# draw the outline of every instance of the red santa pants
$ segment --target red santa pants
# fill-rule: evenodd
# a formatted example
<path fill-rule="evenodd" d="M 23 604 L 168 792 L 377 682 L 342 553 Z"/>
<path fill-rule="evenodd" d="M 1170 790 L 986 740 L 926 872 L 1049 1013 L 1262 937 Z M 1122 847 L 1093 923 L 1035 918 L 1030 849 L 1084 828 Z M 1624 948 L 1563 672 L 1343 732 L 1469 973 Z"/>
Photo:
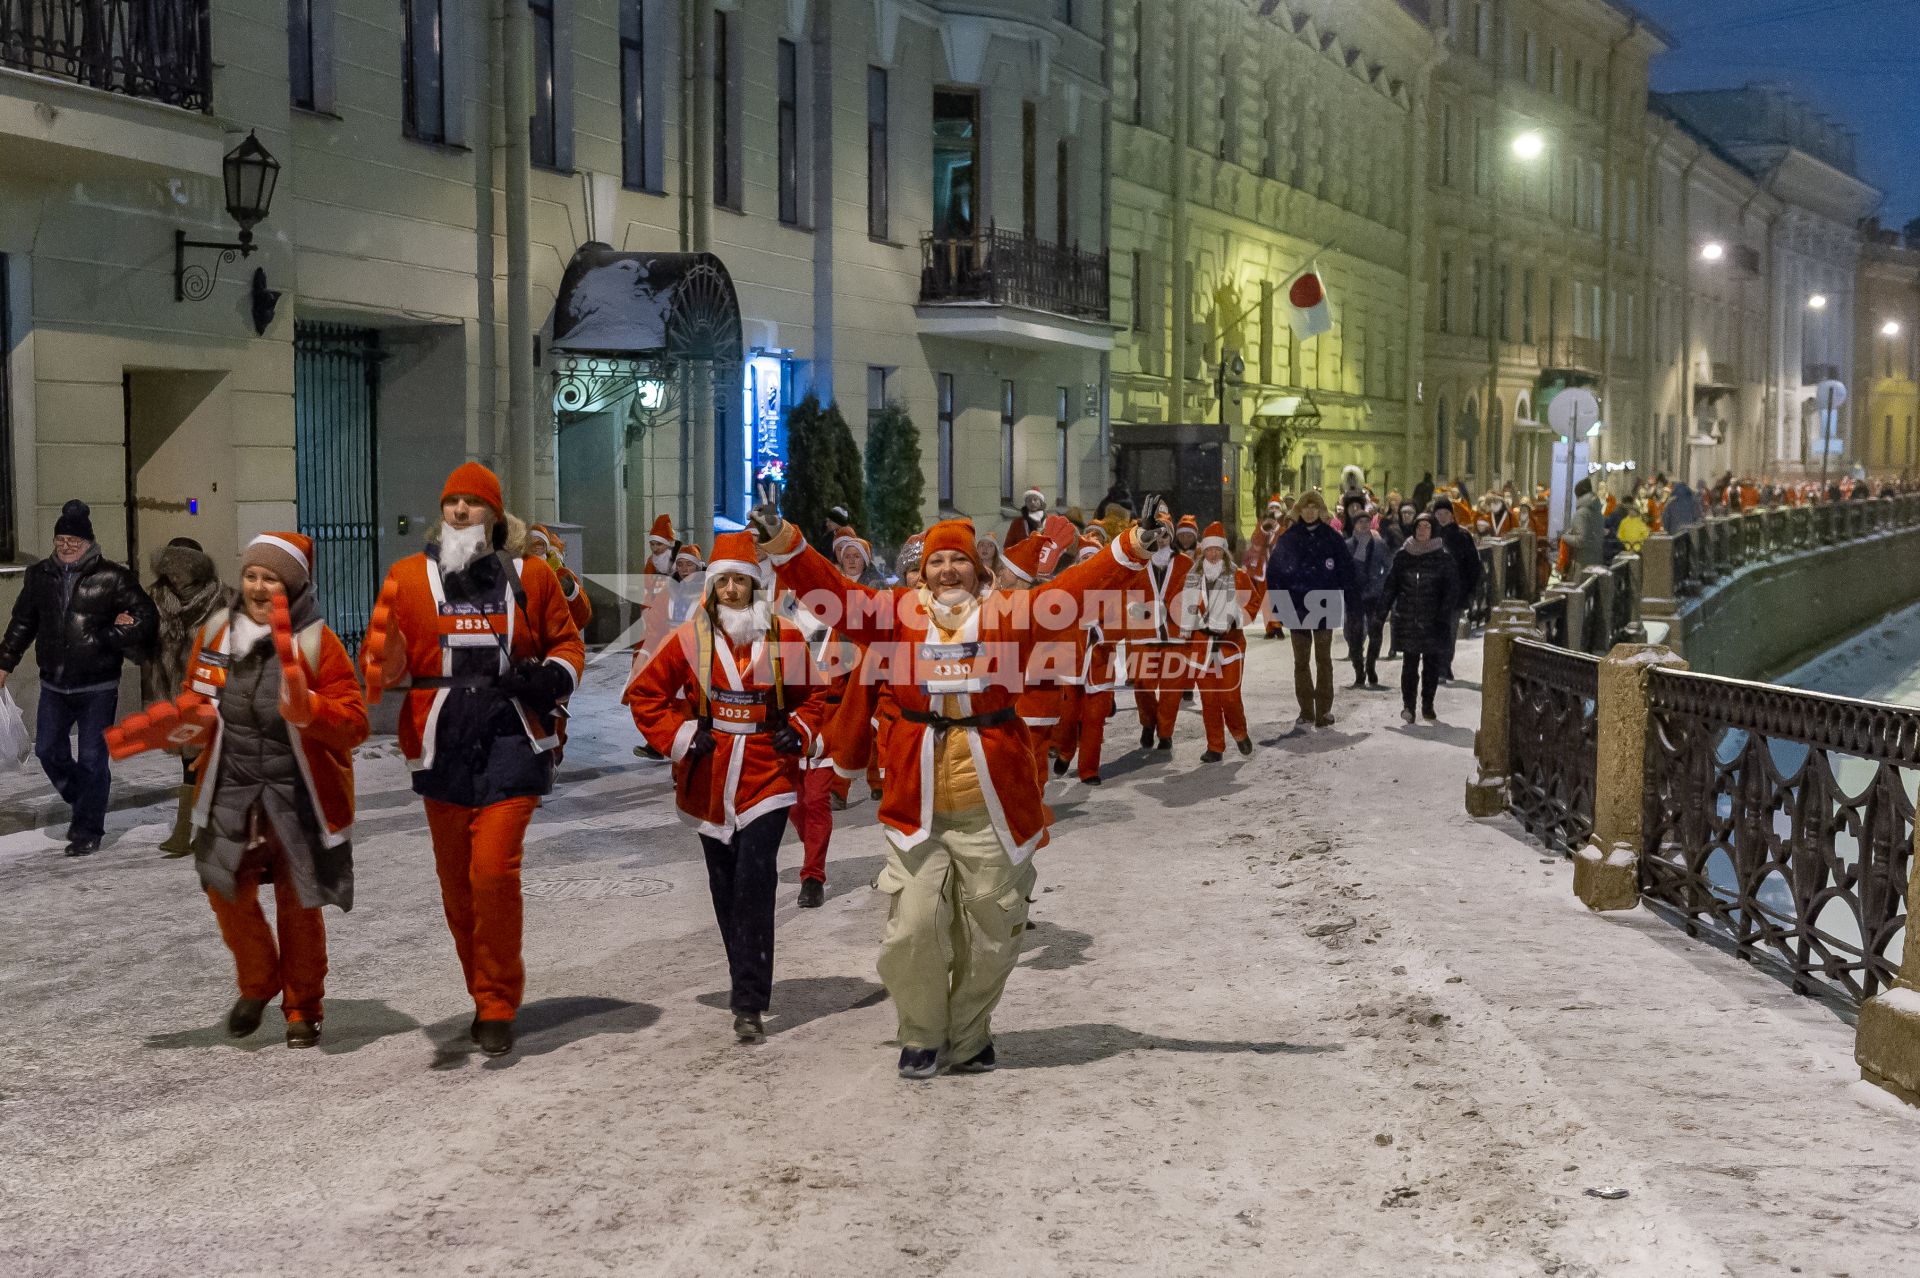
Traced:
<path fill-rule="evenodd" d="M 523 913 L 520 876 L 524 834 L 539 799 L 527 795 L 476 808 L 425 800 L 446 919 L 479 1020 L 512 1020 L 523 997 L 525 975 L 521 952 Z"/>
<path fill-rule="evenodd" d="M 1110 690 L 1090 693 L 1077 689 L 1055 732 L 1053 749 L 1064 760 L 1077 760 L 1077 774 L 1081 781 L 1099 777 L 1105 726 L 1114 709 L 1114 694 Z"/>
<path fill-rule="evenodd" d="M 833 825 L 830 797 L 834 791 L 837 773 L 830 765 L 803 769 L 800 790 L 791 812 L 792 823 L 802 842 L 804 859 L 799 878 L 824 883 L 826 879 L 826 861 Z"/>
<path fill-rule="evenodd" d="M 279 994 L 285 1020 L 320 1022 L 327 964 L 325 930 L 321 909 L 302 906 L 282 849 L 271 835 L 248 849 L 235 876 L 235 894 L 231 901 L 210 887 L 206 892 L 223 939 L 234 957 L 239 992 L 241 997 L 268 1000 Z M 263 872 L 271 866 L 279 944 L 264 915 L 257 896 Z"/>
<path fill-rule="evenodd" d="M 1157 689 L 1137 687 L 1134 692 L 1135 704 L 1142 728 L 1152 726 L 1159 738 L 1172 738 L 1181 702 L 1181 694 L 1178 688 L 1169 685 Z"/>
<path fill-rule="evenodd" d="M 1236 635 L 1216 640 L 1210 653 L 1202 646 L 1197 649 L 1195 659 L 1200 668 L 1197 685 L 1200 696 L 1207 750 L 1224 754 L 1227 735 L 1237 743 L 1249 737 L 1240 684 L 1245 672 L 1245 641 Z"/>

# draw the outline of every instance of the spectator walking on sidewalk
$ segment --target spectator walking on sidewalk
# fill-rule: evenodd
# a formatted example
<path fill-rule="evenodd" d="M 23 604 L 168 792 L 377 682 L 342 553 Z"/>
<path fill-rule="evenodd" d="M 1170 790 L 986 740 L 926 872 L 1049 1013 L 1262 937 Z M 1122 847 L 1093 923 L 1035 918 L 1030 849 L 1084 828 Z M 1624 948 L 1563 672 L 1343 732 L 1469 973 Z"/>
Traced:
<path fill-rule="evenodd" d="M 129 568 L 105 559 L 97 544 L 86 503 L 70 499 L 56 522 L 53 555 L 30 566 L 0 644 L 0 688 L 32 645 L 41 678 L 34 751 L 58 795 L 74 809 L 64 852 L 69 856 L 86 856 L 100 848 L 110 789 L 109 758 L 103 734 L 114 721 L 123 660 L 144 661 L 156 641 L 158 622 L 154 605 Z M 69 736 L 77 731 L 77 757 Z"/>
<path fill-rule="evenodd" d="M 1417 693 L 1421 712 L 1428 721 L 1437 719 L 1434 700 L 1443 661 L 1451 647 L 1454 614 L 1452 604 L 1458 589 L 1455 562 L 1435 530 L 1439 513 L 1420 514 L 1413 534 L 1395 555 L 1384 591 L 1383 608 L 1392 614 L 1394 631 L 1403 653 L 1402 677 L 1403 721 L 1413 722 Z"/>
<path fill-rule="evenodd" d="M 1436 536 L 1452 560 L 1455 572 L 1455 592 L 1450 604 L 1444 648 L 1440 658 L 1439 679 L 1444 682 L 1453 679 L 1453 658 L 1458 635 L 1460 614 L 1469 606 L 1480 584 L 1481 568 L 1478 548 L 1472 534 L 1458 524 L 1454 504 L 1445 497 L 1435 497 L 1432 510 Z"/>
<path fill-rule="evenodd" d="M 1354 669 L 1354 688 L 1379 687 L 1377 669 L 1386 615 L 1382 605 L 1386 581 L 1394 554 L 1383 537 L 1374 529 L 1364 494 L 1354 493 L 1345 499 L 1346 544 L 1353 566 L 1353 582 L 1347 594 L 1344 632 L 1349 657 Z"/>
<path fill-rule="evenodd" d="M 1353 564 L 1344 540 L 1328 523 L 1325 502 L 1318 490 L 1309 490 L 1295 503 L 1293 521 L 1279 539 L 1267 571 L 1269 606 L 1279 609 L 1279 619 L 1288 631 L 1293 647 L 1295 688 L 1299 709 L 1299 726 L 1329 727 L 1334 723 L 1331 643 L 1333 632 L 1343 626 L 1345 597 L 1353 582 Z"/>

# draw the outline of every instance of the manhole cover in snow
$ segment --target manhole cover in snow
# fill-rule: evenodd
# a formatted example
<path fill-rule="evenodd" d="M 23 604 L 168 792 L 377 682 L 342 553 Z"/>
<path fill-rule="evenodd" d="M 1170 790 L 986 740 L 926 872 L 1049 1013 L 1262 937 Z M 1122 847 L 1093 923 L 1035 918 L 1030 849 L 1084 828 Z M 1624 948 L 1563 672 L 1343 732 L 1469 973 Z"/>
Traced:
<path fill-rule="evenodd" d="M 560 878 L 525 882 L 523 886 L 523 895 L 530 898 L 557 901 L 595 900 L 620 897 L 644 897 L 669 891 L 671 886 L 668 882 L 650 878 Z"/>

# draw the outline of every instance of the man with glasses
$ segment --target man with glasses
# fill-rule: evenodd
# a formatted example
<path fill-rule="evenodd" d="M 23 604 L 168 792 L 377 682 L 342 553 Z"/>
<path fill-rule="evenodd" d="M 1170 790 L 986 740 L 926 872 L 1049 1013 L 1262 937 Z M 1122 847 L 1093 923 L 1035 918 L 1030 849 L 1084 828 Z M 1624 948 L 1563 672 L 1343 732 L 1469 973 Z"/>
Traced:
<path fill-rule="evenodd" d="M 103 733 L 115 720 L 122 661 L 145 661 L 157 643 L 158 611 L 130 568 L 103 558 L 97 545 L 85 502 L 70 500 L 56 522 L 53 556 L 31 565 L 0 644 L 0 688 L 33 645 L 41 682 L 34 750 L 58 795 L 74 809 L 65 850 L 67 856 L 88 855 L 100 848 L 110 788 L 109 761 Z M 78 729 L 77 758 L 69 735 Z"/>

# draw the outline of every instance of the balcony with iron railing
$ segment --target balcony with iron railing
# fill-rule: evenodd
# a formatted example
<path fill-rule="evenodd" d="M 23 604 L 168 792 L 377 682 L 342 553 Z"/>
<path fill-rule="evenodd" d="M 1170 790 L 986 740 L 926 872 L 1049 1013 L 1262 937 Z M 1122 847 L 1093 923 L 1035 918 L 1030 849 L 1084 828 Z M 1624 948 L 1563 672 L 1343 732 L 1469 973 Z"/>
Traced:
<path fill-rule="evenodd" d="M 1108 254 L 1045 241 L 1033 236 L 1004 231 L 990 224 L 983 232 L 961 235 L 928 234 L 922 238 L 922 268 L 918 312 L 924 333 L 1034 349 L 1062 345 L 1095 350 L 1110 349 Z"/>
<path fill-rule="evenodd" d="M 208 0 L 0 0 L 0 67 L 194 111 L 207 111 L 211 104 L 211 60 Z"/>
<path fill-rule="evenodd" d="M 1599 338 L 1560 335 L 1551 337 L 1541 348 L 1542 367 L 1597 376 L 1605 364 L 1604 342 Z"/>

